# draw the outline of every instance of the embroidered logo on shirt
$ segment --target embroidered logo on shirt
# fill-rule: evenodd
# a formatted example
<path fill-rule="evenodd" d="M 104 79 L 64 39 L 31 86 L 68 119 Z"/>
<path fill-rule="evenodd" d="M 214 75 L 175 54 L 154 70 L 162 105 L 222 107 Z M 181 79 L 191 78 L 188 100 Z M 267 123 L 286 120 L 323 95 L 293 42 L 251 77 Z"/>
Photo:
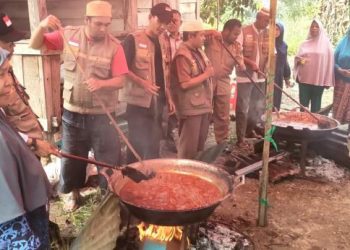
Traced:
<path fill-rule="evenodd" d="M 3 20 L 7 27 L 8 27 L 12 25 L 12 23 L 10 19 L 6 14 L 3 18 Z"/>
<path fill-rule="evenodd" d="M 253 42 L 253 35 L 247 35 L 246 38 L 246 42 Z"/>
<path fill-rule="evenodd" d="M 137 45 L 141 48 L 147 48 L 147 44 L 138 43 L 140 44 Z"/>

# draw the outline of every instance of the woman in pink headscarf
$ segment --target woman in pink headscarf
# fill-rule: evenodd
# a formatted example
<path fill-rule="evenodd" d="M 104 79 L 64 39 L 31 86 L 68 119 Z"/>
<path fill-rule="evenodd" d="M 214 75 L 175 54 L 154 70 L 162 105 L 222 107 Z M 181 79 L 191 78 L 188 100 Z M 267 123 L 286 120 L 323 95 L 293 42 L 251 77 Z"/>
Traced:
<path fill-rule="evenodd" d="M 294 69 L 294 76 L 299 84 L 299 100 L 302 105 L 308 108 L 311 100 L 311 112 L 318 112 L 321 107 L 322 95 L 325 88 L 334 87 L 334 59 L 332 46 L 326 33 L 320 21 L 316 20 L 313 20 L 310 27 L 307 39 L 300 45 L 299 50 L 295 58 Z"/>

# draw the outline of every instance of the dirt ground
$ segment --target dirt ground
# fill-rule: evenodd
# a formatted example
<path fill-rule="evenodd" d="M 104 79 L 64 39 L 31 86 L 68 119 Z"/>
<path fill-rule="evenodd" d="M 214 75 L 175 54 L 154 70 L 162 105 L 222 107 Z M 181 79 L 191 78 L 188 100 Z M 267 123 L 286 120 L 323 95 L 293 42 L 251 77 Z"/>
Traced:
<path fill-rule="evenodd" d="M 259 183 L 258 179 L 246 178 L 245 183 L 234 189 L 233 195 L 219 206 L 212 217 L 217 220 L 232 224 L 240 232 L 246 235 L 254 244 L 254 249 L 261 250 L 268 249 L 279 250 L 290 249 L 297 250 L 350 249 L 350 177 L 349 169 L 337 165 L 333 162 L 315 155 L 309 150 L 305 177 L 296 176 L 283 179 L 275 184 L 269 182 L 268 197 L 268 223 L 266 227 L 257 227 L 258 209 L 258 201 Z M 298 167 L 298 162 L 292 162 Z"/>
<path fill-rule="evenodd" d="M 248 236 L 254 243 L 256 249 L 308 249 L 313 250 L 330 249 L 350 249 L 350 199 L 349 195 L 350 189 L 350 183 L 348 178 L 340 183 L 322 182 L 304 179 L 296 179 L 286 180 L 278 184 L 273 184 L 269 186 L 268 201 L 269 205 L 268 212 L 268 225 L 265 227 L 257 227 L 256 224 L 258 213 L 258 180 L 251 179 L 247 179 L 246 184 L 239 186 L 234 192 L 232 197 L 224 202 L 216 211 L 213 217 L 220 220 L 229 221 L 239 230 Z"/>

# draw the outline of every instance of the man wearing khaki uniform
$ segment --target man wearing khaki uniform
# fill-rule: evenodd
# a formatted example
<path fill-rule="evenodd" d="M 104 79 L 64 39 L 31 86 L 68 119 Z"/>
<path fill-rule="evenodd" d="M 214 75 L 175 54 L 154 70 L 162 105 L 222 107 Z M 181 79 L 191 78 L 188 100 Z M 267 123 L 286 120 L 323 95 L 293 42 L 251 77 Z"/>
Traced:
<path fill-rule="evenodd" d="M 266 70 L 268 60 L 269 36 L 267 27 L 269 23 L 269 10 L 263 9 L 256 14 L 256 21 L 252 24 L 243 27 L 242 32 L 241 42 L 243 49 L 244 62 L 247 68 L 247 72 L 250 76 L 259 86 L 263 91 L 265 88 L 265 81 L 266 81 L 264 73 Z M 245 140 L 248 137 L 258 137 L 255 130 L 256 126 L 264 111 L 265 103 L 265 96 L 260 93 L 259 91 L 245 74 L 243 71 L 237 71 L 237 95 L 236 118 L 236 123 L 237 145 L 244 148 L 248 146 Z"/>
<path fill-rule="evenodd" d="M 235 65 L 237 64 L 232 57 L 233 55 L 239 64 L 238 66 L 240 70 L 245 69 L 243 58 L 241 45 L 236 40 L 241 32 L 241 24 L 239 20 L 235 19 L 231 19 L 226 22 L 222 32 L 212 31 L 207 32 L 207 41 L 205 45 L 205 51 L 213 66 L 215 73 L 213 79 L 213 116 L 215 139 L 218 144 L 225 142 L 229 136 L 229 122 L 230 100 L 231 95 L 230 76 Z M 232 56 L 228 52 L 225 47 L 229 50 Z"/>
<path fill-rule="evenodd" d="M 169 68 L 171 59 L 168 47 L 158 38 L 165 30 L 166 26 L 172 19 L 172 11 L 169 5 L 164 3 L 158 3 L 151 8 L 149 16 L 149 24 L 144 30 L 140 30 L 133 33 L 126 37 L 122 44 L 124 49 L 129 68 L 128 79 L 125 89 L 127 106 L 126 113 L 128 124 L 129 139 L 134 148 L 143 159 L 150 159 L 159 158 L 160 148 L 160 141 L 162 137 L 162 117 L 164 108 L 168 106 L 169 114 L 173 113 L 173 104 L 169 92 Z M 127 155 L 127 163 L 138 161 L 129 149 Z"/>
<path fill-rule="evenodd" d="M 60 21 L 55 16 L 49 16 L 41 22 L 39 26 L 34 32 L 31 39 L 31 47 L 39 48 L 43 45 L 50 49 L 63 50 L 64 84 L 63 97 L 64 101 L 62 150 L 68 153 L 87 158 L 89 151 L 93 150 L 96 160 L 115 165 L 120 164 L 120 144 L 118 136 L 101 106 L 98 98 L 102 101 L 107 110 L 114 116 L 116 108 L 117 90 L 123 86 L 124 76 L 128 71 L 123 49 L 118 40 L 108 33 L 108 28 L 112 20 L 112 8 L 109 2 L 103 1 L 91 1 L 86 5 L 85 26 L 67 26 L 60 32 L 45 33 L 46 28 L 61 29 Z M 72 194 L 66 200 L 65 210 L 71 211 L 78 207 L 79 189 L 84 186 L 86 175 L 86 163 L 69 159 L 63 159 L 60 180 L 60 192 Z M 100 187 L 105 189 L 107 185 L 104 179 L 100 177 Z M 79 69 L 79 65 L 83 68 L 84 72 Z M 62 32 L 66 41 L 61 37 Z"/>
<path fill-rule="evenodd" d="M 209 123 L 209 118 L 212 111 L 212 85 L 211 78 L 214 74 L 214 70 L 204 52 L 201 48 L 204 44 L 205 36 L 203 25 L 200 21 L 191 21 L 183 23 L 183 42 L 177 52 L 172 63 L 171 70 L 171 90 L 174 101 L 179 122 L 179 139 L 178 158 L 194 159 L 199 151 L 203 150 L 208 133 Z"/>

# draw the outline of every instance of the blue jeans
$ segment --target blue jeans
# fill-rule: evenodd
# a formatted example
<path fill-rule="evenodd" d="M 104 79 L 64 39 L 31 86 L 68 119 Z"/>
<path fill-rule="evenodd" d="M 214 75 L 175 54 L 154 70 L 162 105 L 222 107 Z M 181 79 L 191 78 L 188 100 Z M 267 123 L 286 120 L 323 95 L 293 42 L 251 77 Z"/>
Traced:
<path fill-rule="evenodd" d="M 94 115 L 80 114 L 68 111 L 64 109 L 63 116 L 63 128 L 62 151 L 75 155 L 87 158 L 90 150 L 93 149 L 95 160 L 103 162 L 113 165 L 120 165 L 120 144 L 119 137 L 113 126 L 111 125 L 107 115 Z M 86 176 L 86 163 L 81 161 L 63 158 L 60 179 L 60 184 L 59 188 L 62 193 L 69 193 L 74 189 L 78 189 L 84 187 Z M 100 188 L 107 189 L 107 183 L 104 177 L 100 176 Z"/>
<path fill-rule="evenodd" d="M 152 159 L 159 158 L 160 148 L 160 142 L 162 138 L 162 114 L 165 104 L 165 100 L 159 100 L 156 104 L 152 101 L 151 108 L 145 108 L 129 104 L 127 106 L 126 112 L 128 124 L 128 130 L 129 140 L 132 145 L 136 151 L 142 159 Z M 136 162 L 137 160 L 133 154 L 128 148 L 127 155 L 127 162 L 128 164 Z M 157 106 L 158 107 L 154 108 L 155 104 Z"/>

